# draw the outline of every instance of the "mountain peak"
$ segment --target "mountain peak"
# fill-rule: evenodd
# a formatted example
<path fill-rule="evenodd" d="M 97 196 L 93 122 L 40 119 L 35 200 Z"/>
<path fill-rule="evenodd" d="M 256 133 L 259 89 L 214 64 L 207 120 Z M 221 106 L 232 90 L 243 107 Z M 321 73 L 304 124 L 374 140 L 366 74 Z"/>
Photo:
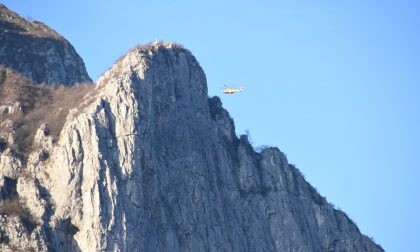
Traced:
<path fill-rule="evenodd" d="M 97 83 L 97 89 L 101 89 L 105 85 L 119 85 L 123 83 L 136 86 L 134 88 L 140 90 L 139 92 L 148 92 L 150 96 L 155 98 L 156 101 L 175 102 L 179 103 L 185 97 L 184 103 L 194 101 L 196 105 L 202 107 L 207 105 L 207 84 L 205 74 L 198 62 L 191 52 L 180 45 L 176 43 L 160 41 L 134 47 L 116 61 L 112 67 L 100 77 Z M 126 81 L 131 78 L 131 82 Z"/>
<path fill-rule="evenodd" d="M 51 28 L 40 22 L 32 20 L 29 18 L 25 19 L 21 17 L 16 13 L 10 10 L 5 5 L 0 5 L 0 65 L 3 65 L 22 74 L 31 79 L 38 84 L 44 83 L 53 86 L 64 85 L 71 86 L 77 83 L 88 82 L 92 82 L 86 71 L 84 63 L 71 44 L 63 37 Z"/>
<path fill-rule="evenodd" d="M 61 35 L 54 30 L 39 21 L 34 20 L 30 17 L 23 18 L 16 13 L 12 11 L 2 4 L 0 4 L 0 31 L 5 32 L 11 34 L 17 34 L 28 35 L 36 37 L 53 38 L 59 40 L 66 40 Z"/>
<path fill-rule="evenodd" d="M 77 88 L 76 108 L 71 110 L 56 127 L 60 129 L 56 136 L 49 125 L 43 124 L 32 129 L 33 140 L 24 163 L 13 149 L 14 128 L 9 126 L 16 119 L 12 116 L 0 118 L 0 199 L 5 199 L 0 205 L 0 235 L 7 234 L 7 239 L 0 239 L 0 250 L 133 251 L 362 251 L 382 252 L 382 248 L 361 233 L 355 224 L 341 211 L 334 209 L 305 179 L 296 167 L 288 163 L 286 156 L 278 148 L 268 148 L 256 153 L 246 136 L 236 137 L 234 123 L 218 97 L 208 98 L 206 76 L 195 57 L 186 49 L 175 43 L 157 41 L 143 46 L 136 46 L 118 60 L 99 80 L 92 92 Z M 36 80 L 43 80 L 52 85 L 56 83 L 75 83 L 66 79 L 70 72 L 66 67 L 46 69 L 40 63 L 51 57 L 46 51 L 69 48 L 68 42 L 53 37 L 35 38 L 26 34 L 29 24 L 10 13 L 2 16 L 1 55 L 9 56 L 3 61 Z M 24 47 L 19 38 L 33 46 L 23 54 L 18 53 Z M 84 75 L 76 71 L 72 81 L 78 80 Z M 66 61 L 58 54 L 52 58 L 60 62 Z M 41 119 L 46 110 L 41 110 L 36 115 Z M 9 33 L 9 27 L 22 29 Z M 59 111 L 65 106 L 59 102 Z"/>
<path fill-rule="evenodd" d="M 116 73 L 120 74 L 133 71 L 137 71 L 144 72 L 145 69 L 149 67 L 147 64 L 150 64 L 152 59 L 158 55 L 165 55 L 178 53 L 185 53 L 193 57 L 190 51 L 189 51 L 179 44 L 174 42 L 156 41 L 143 45 L 138 45 L 127 51 L 128 52 L 117 59 L 111 68 L 107 71 L 99 78 L 98 82 L 99 86 L 103 81 L 103 79 L 107 79 Z"/>

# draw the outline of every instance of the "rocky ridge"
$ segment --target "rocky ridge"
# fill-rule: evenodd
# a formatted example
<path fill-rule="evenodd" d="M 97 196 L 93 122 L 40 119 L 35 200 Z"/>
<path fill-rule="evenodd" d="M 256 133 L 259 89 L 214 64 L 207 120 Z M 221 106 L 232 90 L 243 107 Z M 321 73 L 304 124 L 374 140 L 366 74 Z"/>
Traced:
<path fill-rule="evenodd" d="M 174 43 L 159 42 L 133 48 L 99 79 L 94 89 L 72 106 L 56 137 L 51 132 L 49 124 L 42 124 L 34 131 L 32 144 L 25 159 L 20 158 L 13 144 L 15 133 L 13 127 L 0 131 L 0 250 L 67 251 L 384 251 L 381 247 L 364 235 L 344 212 L 334 209 L 303 177 L 297 168 L 289 164 L 285 155 L 278 148 L 268 148 L 256 153 L 245 135 L 236 137 L 234 123 L 218 97 L 207 98 L 206 76 L 195 58 L 188 50 Z M 1 124 L 14 123 L 10 117 Z"/>
<path fill-rule="evenodd" d="M 83 61 L 69 42 L 56 32 L 44 24 L 38 21 L 24 19 L 0 3 L 0 63 L 6 67 L 16 71 L 24 75 L 39 84 L 44 83 L 50 85 L 66 85 L 70 86 L 79 83 L 88 82 L 92 82 L 86 71 Z"/>

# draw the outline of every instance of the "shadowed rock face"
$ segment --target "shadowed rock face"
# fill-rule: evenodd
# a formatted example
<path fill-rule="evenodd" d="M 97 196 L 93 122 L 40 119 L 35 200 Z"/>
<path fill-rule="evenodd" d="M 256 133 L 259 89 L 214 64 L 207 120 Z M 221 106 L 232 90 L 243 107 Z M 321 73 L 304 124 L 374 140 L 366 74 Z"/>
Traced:
<path fill-rule="evenodd" d="M 45 83 L 52 86 L 61 85 L 72 85 L 83 82 L 92 82 L 86 71 L 83 61 L 69 42 L 53 30 L 40 22 L 34 21 L 27 21 L 5 7 L 4 5 L 0 4 L 0 64 L 19 72 L 32 80 L 36 83 Z"/>

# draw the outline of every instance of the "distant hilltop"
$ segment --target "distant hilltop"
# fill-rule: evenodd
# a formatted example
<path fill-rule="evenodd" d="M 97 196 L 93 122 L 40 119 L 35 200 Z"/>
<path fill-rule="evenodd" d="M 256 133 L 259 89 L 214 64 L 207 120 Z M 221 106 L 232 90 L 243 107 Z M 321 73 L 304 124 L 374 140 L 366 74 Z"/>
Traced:
<path fill-rule="evenodd" d="M 29 78 L 35 83 L 39 84 L 43 83 L 53 86 L 63 85 L 70 86 L 80 83 L 92 81 L 87 72 L 83 61 L 69 42 L 55 31 L 38 21 L 26 20 L 4 6 L 0 3 L 0 63 L 6 67 L 19 72 Z"/>

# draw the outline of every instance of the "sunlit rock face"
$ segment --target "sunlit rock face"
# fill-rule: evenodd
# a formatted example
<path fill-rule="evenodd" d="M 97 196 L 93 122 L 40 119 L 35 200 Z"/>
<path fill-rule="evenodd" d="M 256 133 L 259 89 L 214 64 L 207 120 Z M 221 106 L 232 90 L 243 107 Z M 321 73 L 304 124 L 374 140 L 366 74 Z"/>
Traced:
<path fill-rule="evenodd" d="M 71 219 L 71 225 L 78 229 L 69 241 L 65 239 L 56 243 L 68 243 L 84 251 L 108 250 L 113 251 L 349 251 L 382 251 L 382 249 L 360 233 L 356 226 L 343 212 L 333 209 L 304 179 L 296 168 L 288 164 L 286 157 L 276 148 L 268 148 L 257 154 L 244 136 L 236 137 L 232 120 L 222 107 L 219 97 L 208 98 L 205 74 L 194 57 L 186 50 L 172 43 L 160 43 L 151 46 L 134 48 L 122 58 L 98 81 L 95 94 L 84 104 L 70 115 L 57 144 L 52 150 L 51 165 L 46 168 L 50 177 L 50 193 L 56 205 L 54 220 Z"/>
<path fill-rule="evenodd" d="M 0 251 L 287 251 L 384 251 L 379 246 L 362 234 L 344 212 L 335 209 L 306 181 L 297 168 L 289 164 L 285 155 L 278 148 L 268 148 L 256 153 L 245 135 L 237 137 L 234 124 L 218 97 L 208 98 L 205 74 L 192 54 L 181 46 L 173 43 L 158 42 L 145 46 L 135 47 L 117 61 L 80 100 L 58 110 L 70 109 L 58 131 L 51 123 L 42 123 L 33 130 L 28 146 L 17 145 L 19 128 L 15 119 L 28 116 L 24 102 L 12 100 L 0 109 Z M 54 41 L 47 54 L 38 59 L 44 64 L 24 68 L 32 61 L 16 58 L 16 69 L 36 82 L 26 87 L 42 82 L 72 85 L 81 80 L 88 80 L 82 61 L 73 56 L 74 69 L 83 69 L 69 79 L 71 71 L 60 71 L 70 57 L 59 53 L 50 60 L 55 50 Z M 38 26 L 37 36 L 52 36 L 63 45 L 67 43 L 57 34 Z M 18 29 L 2 21 L 0 25 L 2 39 L 9 36 L 4 30 Z M 16 20 L 15 13 L 3 15 L 5 6 L 0 6 L 2 20 Z M 19 49 L 38 52 L 37 46 L 18 44 Z M 2 74 L 0 70 L 0 95 L 6 94 Z M 33 25 L 19 19 L 16 26 L 23 27 Z M 20 30 L 12 33 L 21 36 L 28 33 Z"/>

